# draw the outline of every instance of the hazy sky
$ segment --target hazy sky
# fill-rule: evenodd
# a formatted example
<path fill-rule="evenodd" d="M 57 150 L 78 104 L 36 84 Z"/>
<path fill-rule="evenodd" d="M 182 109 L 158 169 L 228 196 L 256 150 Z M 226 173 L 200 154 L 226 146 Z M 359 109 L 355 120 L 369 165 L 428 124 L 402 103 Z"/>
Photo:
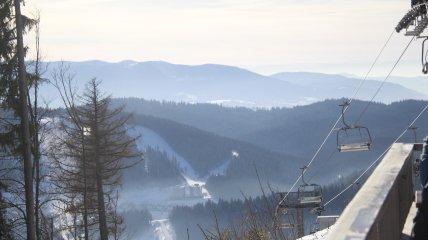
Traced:
<path fill-rule="evenodd" d="M 127 59 L 139 61 L 160 60 L 184 64 L 219 63 L 246 67 L 262 72 L 307 70 L 312 71 L 361 74 L 368 66 L 396 24 L 408 10 L 410 0 L 28 0 L 25 9 L 33 14 L 39 8 L 42 19 L 42 47 L 47 60 L 84 60 L 97 59 L 109 61 L 119 61 Z M 397 57 L 409 39 L 396 34 L 381 62 L 379 70 L 375 75 L 382 75 Z M 410 75 L 418 75 L 420 71 L 419 67 L 420 42 L 414 42 L 398 73 Z"/>

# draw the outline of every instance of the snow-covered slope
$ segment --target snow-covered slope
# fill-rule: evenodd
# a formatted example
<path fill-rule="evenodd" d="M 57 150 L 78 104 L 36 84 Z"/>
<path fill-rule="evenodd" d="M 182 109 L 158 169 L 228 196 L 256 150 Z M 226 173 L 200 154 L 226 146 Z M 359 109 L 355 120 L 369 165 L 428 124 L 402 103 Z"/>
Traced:
<path fill-rule="evenodd" d="M 183 174 L 187 177 L 193 179 L 197 179 L 197 174 L 188 162 L 188 161 L 178 154 L 164 139 L 155 132 L 150 129 L 138 125 L 130 128 L 128 132 L 130 136 L 136 137 L 140 136 L 137 142 L 137 146 L 139 150 L 143 151 L 149 147 L 156 148 L 167 153 L 171 158 L 175 158 Z"/>

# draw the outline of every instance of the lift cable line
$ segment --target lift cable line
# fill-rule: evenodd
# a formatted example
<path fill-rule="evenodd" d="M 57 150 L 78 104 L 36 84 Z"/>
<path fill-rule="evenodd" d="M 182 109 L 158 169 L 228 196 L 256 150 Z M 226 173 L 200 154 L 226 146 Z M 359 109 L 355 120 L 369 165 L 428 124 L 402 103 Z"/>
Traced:
<path fill-rule="evenodd" d="M 366 112 L 385 84 L 386 82 L 390 77 L 392 73 L 398 65 L 401 60 L 408 49 L 415 38 L 415 36 L 412 37 L 412 38 L 406 46 L 404 50 L 398 59 L 395 63 L 392 68 L 388 74 L 384 79 L 381 84 L 377 89 L 375 93 L 370 100 L 366 105 L 361 113 L 355 123 L 355 126 L 361 120 L 363 116 Z"/>
<path fill-rule="evenodd" d="M 328 205 L 335 200 L 340 196 L 347 191 L 353 186 L 357 184 L 360 180 L 370 169 L 374 167 L 377 162 L 392 148 L 393 144 L 397 143 L 401 138 L 405 135 L 409 128 L 411 128 L 421 116 L 425 113 L 428 108 L 428 104 L 426 104 L 426 105 L 420 112 L 416 117 L 404 130 L 393 142 L 383 153 L 370 164 L 366 170 L 353 181 L 350 185 L 345 188 L 339 193 L 332 198 L 324 204 L 324 207 Z"/>
<path fill-rule="evenodd" d="M 354 93 L 349 102 L 350 104 L 354 100 L 360 91 L 362 87 L 368 78 L 374 67 L 377 63 L 380 57 L 389 43 L 391 39 L 395 32 L 395 30 L 393 30 L 382 47 L 369 69 L 365 75 L 361 80 L 359 84 L 356 88 Z M 328 139 L 335 130 L 342 118 L 342 116 L 349 108 L 349 104 L 339 116 L 324 139 L 311 159 L 307 165 L 303 173 L 307 171 L 321 151 L 326 143 Z M 301 179 L 302 175 L 300 175 L 296 180 L 292 186 L 287 192 L 283 198 L 281 199 L 276 208 L 275 215 L 277 215 L 279 211 L 279 206 L 282 205 L 290 193 L 296 186 Z"/>
<path fill-rule="evenodd" d="M 379 93 L 382 88 L 391 75 L 392 73 L 398 65 L 408 48 L 415 38 L 415 36 L 413 36 L 397 60 L 388 74 L 382 82 L 382 84 L 380 85 L 371 99 L 366 105 L 356 122 L 357 124 L 361 119 L 362 117 L 366 112 L 375 98 Z M 357 183 L 375 164 L 377 162 L 387 153 L 392 146 L 392 143 L 391 146 L 386 149 L 365 171 L 351 184 L 336 196 L 335 197 L 324 204 L 324 206 L 326 206 L 332 201 L 338 197 L 349 189 Z M 406 129 L 393 143 L 393 144 L 397 142 L 419 118 L 427 109 L 428 107 L 428 103 L 427 105 L 421 112 L 417 117 Z"/>

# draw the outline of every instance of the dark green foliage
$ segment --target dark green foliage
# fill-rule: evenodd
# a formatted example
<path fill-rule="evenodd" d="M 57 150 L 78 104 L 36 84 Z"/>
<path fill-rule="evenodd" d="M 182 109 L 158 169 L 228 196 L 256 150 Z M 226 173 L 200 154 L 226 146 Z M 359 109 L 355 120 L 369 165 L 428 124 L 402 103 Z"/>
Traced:
<path fill-rule="evenodd" d="M 153 186 L 153 184 L 168 185 L 176 185 L 184 180 L 181 175 L 179 167 L 175 158 L 173 158 L 165 152 L 155 148 L 149 147 L 144 151 L 144 163 L 136 165 L 133 168 L 125 169 L 123 174 L 124 180 L 127 186 L 131 186 L 135 185 L 139 186 L 144 185 L 148 185 Z"/>
<path fill-rule="evenodd" d="M 19 122 L 20 111 L 18 84 L 18 63 L 15 22 L 14 15 L 14 10 L 13 0 L 2 0 L 0 3 L 0 149 L 1 149 L 11 155 L 17 155 L 21 147 L 19 139 L 20 135 Z M 29 31 L 36 23 L 36 21 L 25 16 L 22 16 L 24 32 Z M 32 81 L 36 80 L 34 75 L 26 73 L 29 77 L 28 86 L 32 86 Z M 24 55 L 27 50 L 26 48 Z"/>
<path fill-rule="evenodd" d="M 176 159 L 170 159 L 166 152 L 155 149 L 150 147 L 146 149 L 145 154 L 144 153 L 146 163 L 147 171 L 147 175 L 150 179 L 155 180 L 159 180 L 171 178 L 173 179 L 177 179 L 181 177 L 180 170 Z"/>
<path fill-rule="evenodd" d="M 243 218 L 245 214 L 246 204 L 241 200 L 236 200 L 228 201 L 220 200 L 216 203 L 210 201 L 204 204 L 200 204 L 190 207 L 185 206 L 181 207 L 174 207 L 170 214 L 169 218 L 175 230 L 178 239 L 187 239 L 187 228 L 189 231 L 190 239 L 203 239 L 202 233 L 198 227 L 198 224 L 205 228 L 213 228 L 215 224 L 216 217 L 222 229 Z M 251 204 L 261 199 L 257 198 L 256 200 L 249 200 Z"/>
<path fill-rule="evenodd" d="M 126 105 L 126 110 L 138 114 L 150 115 L 156 117 L 170 120 L 187 125 L 218 134 L 223 136 L 235 138 L 255 130 L 262 129 L 267 125 L 264 124 L 273 120 L 273 116 L 269 116 L 266 110 L 257 110 L 257 111 L 242 107 L 230 108 L 212 104 L 195 104 L 168 102 L 151 101 L 137 98 L 121 98 L 114 99 L 113 103 L 119 105 Z"/>
<path fill-rule="evenodd" d="M 4 189 L 4 186 L 1 185 L 1 182 L 0 184 L 0 240 L 12 240 L 14 239 L 12 235 L 12 226 L 10 223 L 9 219 L 7 218 L 6 207 L 6 203 L 5 203 L 3 198 L 2 193 Z"/>
<path fill-rule="evenodd" d="M 15 154 L 19 148 L 19 132 L 18 121 L 14 120 L 18 117 L 19 105 L 17 77 L 18 73 L 18 60 L 16 52 L 16 32 L 14 27 L 13 8 L 13 0 L 5 0 L 0 3 L 0 115 L 0 148 L 8 154 Z"/>

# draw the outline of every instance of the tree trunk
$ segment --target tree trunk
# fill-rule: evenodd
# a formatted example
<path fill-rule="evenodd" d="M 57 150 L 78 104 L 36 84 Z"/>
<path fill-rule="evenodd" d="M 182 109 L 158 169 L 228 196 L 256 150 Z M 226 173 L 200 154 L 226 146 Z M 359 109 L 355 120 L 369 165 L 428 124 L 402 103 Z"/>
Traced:
<path fill-rule="evenodd" d="M 108 231 L 106 215 L 103 186 L 102 175 L 102 169 L 99 157 L 99 151 L 100 143 L 99 145 L 98 122 L 98 117 L 99 113 L 98 104 L 98 99 L 96 85 L 93 85 L 93 92 L 94 116 L 93 123 L 91 129 L 93 135 L 94 147 L 94 156 L 96 171 L 96 181 L 97 189 L 98 209 L 99 220 L 100 240 L 108 240 Z"/>
<path fill-rule="evenodd" d="M 40 33 L 39 29 L 40 19 L 38 19 L 36 30 L 36 49 L 37 53 L 35 69 L 35 73 L 36 79 L 34 83 L 34 103 L 33 107 L 34 137 L 34 155 L 35 179 L 36 183 L 35 190 L 35 216 L 36 236 L 37 240 L 42 240 L 41 231 L 41 214 L 42 216 L 40 205 L 40 185 L 41 181 L 40 170 L 40 166 L 41 154 L 39 137 L 40 127 L 39 123 L 38 106 L 38 92 L 40 77 L 39 67 L 40 61 Z"/>
<path fill-rule="evenodd" d="M 108 240 L 108 232 L 106 215 L 104 197 L 103 187 L 102 182 L 101 175 L 99 172 L 99 167 L 97 167 L 97 175 L 96 173 L 97 181 L 97 187 L 98 205 L 98 209 L 100 233 L 100 239 L 103 240 Z"/>
<path fill-rule="evenodd" d="M 82 150 L 83 164 L 84 184 L 84 191 L 83 196 L 84 200 L 83 205 L 84 203 L 84 213 L 83 217 L 84 225 L 84 234 L 85 234 L 84 238 L 85 240 L 89 240 L 88 220 L 88 215 L 87 188 L 87 168 L 85 152 L 85 137 L 83 127 L 82 129 L 81 135 L 82 137 Z"/>
<path fill-rule="evenodd" d="M 26 70 L 25 66 L 23 36 L 23 27 L 20 4 L 20 0 L 14 0 L 16 22 L 17 42 L 17 49 L 19 64 L 19 76 L 18 80 L 19 84 L 19 90 L 21 109 L 20 116 L 21 120 L 23 151 L 25 187 L 26 217 L 27 236 L 27 240 L 36 240 L 36 230 L 34 218 L 34 207 L 33 184 L 32 167 L 31 148 L 28 104 L 27 100 L 28 95 L 26 83 Z"/>
<path fill-rule="evenodd" d="M 41 231 L 40 210 L 40 161 L 40 153 L 38 149 L 36 147 L 35 152 L 35 159 L 34 157 L 35 163 L 35 178 L 36 182 L 35 191 L 35 218 L 36 236 L 37 240 L 42 240 L 41 235 Z M 39 140 L 34 140 L 36 141 L 35 145 L 39 148 Z M 38 135 L 36 134 L 35 138 L 38 138 Z"/>

